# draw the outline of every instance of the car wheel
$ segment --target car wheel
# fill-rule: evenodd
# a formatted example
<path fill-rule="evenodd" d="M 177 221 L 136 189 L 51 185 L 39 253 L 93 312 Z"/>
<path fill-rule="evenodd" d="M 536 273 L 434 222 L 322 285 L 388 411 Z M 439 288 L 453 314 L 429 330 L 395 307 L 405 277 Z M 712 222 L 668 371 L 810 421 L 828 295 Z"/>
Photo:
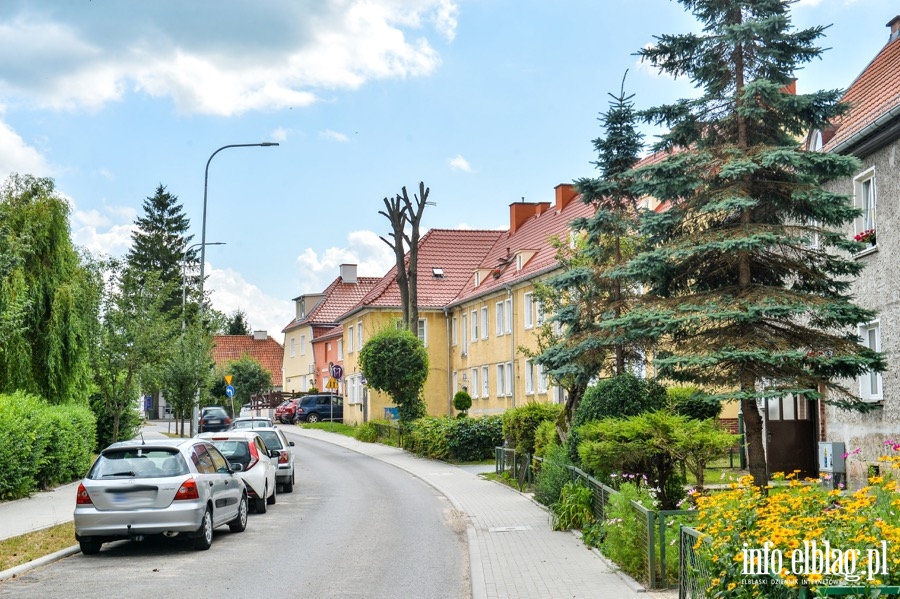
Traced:
<path fill-rule="evenodd" d="M 290 480 L 283 483 L 282 487 L 283 493 L 292 493 L 294 484 L 294 477 L 293 472 Z"/>
<path fill-rule="evenodd" d="M 263 514 L 267 512 L 267 501 L 264 495 L 263 497 L 259 497 L 254 500 L 254 505 L 256 513 Z"/>
<path fill-rule="evenodd" d="M 319 421 L 320 420 L 318 414 L 314 413 L 310 413 L 306 418 L 307 423 L 315 423 Z"/>
<path fill-rule="evenodd" d="M 79 544 L 81 552 L 85 555 L 94 555 L 100 552 L 102 544 L 102 542 L 96 540 L 91 538 L 85 538 L 80 540 L 79 539 Z"/>
<path fill-rule="evenodd" d="M 193 541 L 193 547 L 197 550 L 208 550 L 211 546 L 213 538 L 213 530 L 211 509 L 207 508 L 205 512 L 200 526 Z"/>
<path fill-rule="evenodd" d="M 230 530 L 236 533 L 243 532 L 246 528 L 248 517 L 248 501 L 246 495 L 242 495 L 239 506 L 238 513 L 235 519 L 228 523 Z"/>

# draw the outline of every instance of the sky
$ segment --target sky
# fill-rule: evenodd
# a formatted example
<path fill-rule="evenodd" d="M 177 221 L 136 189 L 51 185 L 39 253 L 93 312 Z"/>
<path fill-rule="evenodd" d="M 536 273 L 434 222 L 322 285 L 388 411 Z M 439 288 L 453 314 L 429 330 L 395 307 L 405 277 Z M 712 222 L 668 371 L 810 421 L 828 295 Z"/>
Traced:
<path fill-rule="evenodd" d="M 383 276 L 393 264 L 393 253 L 380 238 L 390 231 L 382 200 L 425 183 L 431 190 L 422 228 L 507 228 L 510 202 L 553 201 L 554 186 L 595 174 L 593 139 L 602 134 L 598 120 L 628 70 L 625 85 L 638 110 L 695 94 L 691 82 L 656 73 L 633 54 L 659 35 L 698 31 L 698 25 L 680 3 L 666 0 L 257 0 L 1 0 L 0 5 L 0 181 L 13 172 L 51 178 L 70 205 L 73 242 L 98 255 L 125 255 L 135 220 L 159 184 L 178 197 L 191 224 L 192 244 L 202 239 L 204 188 L 207 194 L 206 242 L 206 265 L 213 306 L 226 313 L 242 308 L 252 328 L 266 330 L 278 340 L 295 313 L 291 298 L 323 290 L 338 274 L 341 263 L 357 263 L 360 276 Z M 846 88 L 888 40 L 887 22 L 900 12 L 895 0 L 800 0 L 792 10 L 796 27 L 832 24 L 819 45 L 830 50 L 798 73 L 798 92 Z M 223 145 L 277 142 L 280 146 L 227 148 L 210 158 Z"/>

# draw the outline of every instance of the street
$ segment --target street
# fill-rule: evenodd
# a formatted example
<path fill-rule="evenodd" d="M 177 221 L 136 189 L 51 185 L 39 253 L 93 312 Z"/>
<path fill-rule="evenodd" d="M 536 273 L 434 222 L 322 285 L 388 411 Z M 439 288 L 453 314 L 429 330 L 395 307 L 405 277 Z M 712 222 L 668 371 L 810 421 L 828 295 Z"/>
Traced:
<path fill-rule="evenodd" d="M 471 592 L 465 532 L 465 517 L 454 510 L 447 500 L 431 487 L 403 470 L 347 449 L 285 432 L 295 443 L 297 475 L 293 494 L 281 494 L 266 514 L 251 513 L 245 533 L 233 534 L 226 527 L 218 528 L 210 551 L 195 551 L 182 539 L 152 538 L 142 543 L 117 542 L 106 545 L 98 556 L 77 555 L 31 571 L 15 579 L 0 582 L 0 597 L 127 597 L 131 598 L 210 597 L 355 597 L 378 598 L 411 597 L 470 598 Z"/>

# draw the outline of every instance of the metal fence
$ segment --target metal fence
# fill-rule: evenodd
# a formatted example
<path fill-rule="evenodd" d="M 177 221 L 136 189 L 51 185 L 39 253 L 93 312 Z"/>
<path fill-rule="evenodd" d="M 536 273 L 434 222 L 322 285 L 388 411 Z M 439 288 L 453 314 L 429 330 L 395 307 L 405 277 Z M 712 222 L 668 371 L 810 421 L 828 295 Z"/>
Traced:
<path fill-rule="evenodd" d="M 395 438 L 398 447 L 402 447 L 402 433 L 400 425 L 371 422 L 370 423 L 375 429 L 379 440 L 384 439 L 393 442 Z"/>
<path fill-rule="evenodd" d="M 514 449 L 510 449 L 501 447 L 495 447 L 495 473 L 499 475 L 507 474 L 511 480 L 515 480 L 520 490 L 533 483 L 532 458 L 531 454 L 523 453 L 517 453 Z"/>

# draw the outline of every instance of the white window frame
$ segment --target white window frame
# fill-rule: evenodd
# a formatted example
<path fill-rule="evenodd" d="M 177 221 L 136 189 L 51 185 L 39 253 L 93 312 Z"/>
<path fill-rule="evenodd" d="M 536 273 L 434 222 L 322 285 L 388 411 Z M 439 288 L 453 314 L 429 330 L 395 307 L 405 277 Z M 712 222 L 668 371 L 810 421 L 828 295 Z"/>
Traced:
<path fill-rule="evenodd" d="M 458 342 L 458 321 L 456 316 L 451 317 L 451 346 L 457 346 Z"/>
<path fill-rule="evenodd" d="M 358 321 L 357 326 L 357 345 L 360 350 L 363 346 L 363 327 L 362 323 Z"/>
<path fill-rule="evenodd" d="M 504 302 L 504 331 L 507 335 L 512 333 L 512 298 L 507 298 Z"/>
<path fill-rule="evenodd" d="M 344 355 L 343 354 L 343 340 L 344 339 L 340 338 L 337 341 L 337 354 L 338 360 L 343 360 Z"/>
<path fill-rule="evenodd" d="M 539 299 L 535 301 L 535 311 L 536 315 L 535 320 L 536 325 L 542 325 L 546 319 L 546 315 L 544 309 L 543 302 Z"/>
<path fill-rule="evenodd" d="M 523 296 L 523 320 L 525 330 L 534 328 L 534 303 L 533 292 L 526 292 Z"/>
<path fill-rule="evenodd" d="M 534 395 L 535 372 L 534 363 L 532 360 L 526 360 L 525 365 L 525 395 Z"/>
<path fill-rule="evenodd" d="M 505 373 L 506 363 L 501 363 L 496 365 L 496 396 L 501 397 L 507 395 L 506 382 L 506 377 Z"/>
<path fill-rule="evenodd" d="M 462 344 L 462 348 L 461 353 L 464 357 L 467 355 L 469 339 L 468 322 L 467 317 L 467 313 L 463 311 L 461 314 L 461 322 Z"/>
<path fill-rule="evenodd" d="M 471 340 L 473 343 L 478 341 L 479 335 L 479 318 L 478 309 L 471 311 Z"/>
<path fill-rule="evenodd" d="M 354 326 L 350 325 L 347 332 L 347 348 L 348 354 L 354 354 Z"/>
<path fill-rule="evenodd" d="M 478 398 L 479 389 L 478 380 L 478 368 L 476 367 L 471 369 L 471 378 L 470 385 L 471 387 L 470 396 L 474 398 Z"/>
<path fill-rule="evenodd" d="M 506 362 L 506 378 L 505 382 L 506 394 L 508 396 L 513 396 L 513 366 L 512 362 Z"/>
<path fill-rule="evenodd" d="M 306 339 L 305 335 L 301 335 L 300 338 L 300 344 L 299 342 L 300 350 L 300 355 L 302 356 L 306 355 L 306 350 L 305 352 L 306 344 Z"/>
<path fill-rule="evenodd" d="M 875 168 L 874 166 L 854 177 L 853 185 L 854 189 L 854 206 L 863 211 L 863 214 L 854 221 L 854 235 L 873 228 L 877 231 L 877 192 Z"/>
<path fill-rule="evenodd" d="M 481 331 L 481 339 L 488 339 L 488 307 L 484 305 L 481 309 L 482 324 Z"/>
<path fill-rule="evenodd" d="M 426 348 L 428 347 L 427 320 L 423 318 L 419 318 L 417 325 L 417 336 L 423 343 Z"/>
<path fill-rule="evenodd" d="M 290 357 L 295 357 L 296 353 L 295 346 L 295 338 L 291 336 L 290 341 Z"/>
<path fill-rule="evenodd" d="M 482 366 L 482 389 L 483 397 L 487 399 L 490 395 L 489 386 L 489 372 L 490 370 L 488 366 Z"/>
<path fill-rule="evenodd" d="M 547 393 L 548 387 L 548 377 L 545 369 L 542 364 L 538 364 L 537 379 L 537 393 L 543 394 Z"/>
<path fill-rule="evenodd" d="M 501 301 L 495 303 L 495 335 L 499 337 L 504 334 L 504 326 L 503 322 L 504 314 L 504 303 L 501 299 Z"/>
<path fill-rule="evenodd" d="M 869 371 L 859 376 L 859 384 L 860 398 L 865 402 L 879 402 L 883 400 L 883 382 L 882 373 Z M 881 340 L 880 321 L 874 321 L 859 326 L 859 336 L 862 345 L 879 352 L 881 351 Z"/>

